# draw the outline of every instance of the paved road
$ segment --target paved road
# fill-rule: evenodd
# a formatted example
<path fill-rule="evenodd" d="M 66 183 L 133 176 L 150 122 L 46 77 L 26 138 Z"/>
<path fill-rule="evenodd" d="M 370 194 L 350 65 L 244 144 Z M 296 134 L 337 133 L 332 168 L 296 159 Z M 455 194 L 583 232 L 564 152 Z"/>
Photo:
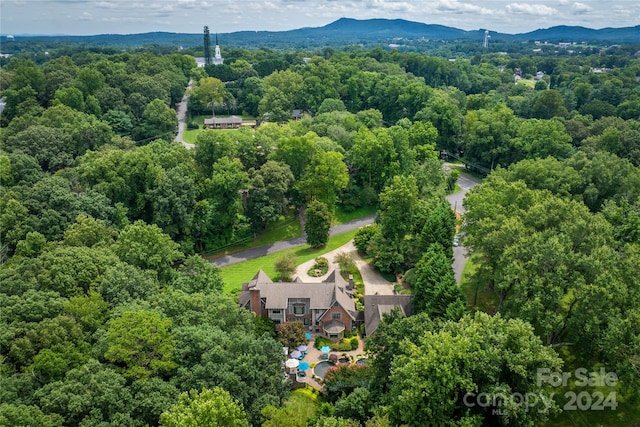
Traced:
<path fill-rule="evenodd" d="M 190 80 L 186 91 L 180 103 L 177 104 L 176 112 L 178 119 L 178 133 L 175 139 L 176 141 L 181 143 L 188 149 L 194 149 L 194 145 L 183 140 L 184 131 L 186 126 L 188 100 L 189 100 L 188 92 L 192 87 L 192 80 Z"/>
<path fill-rule="evenodd" d="M 226 266 L 278 252 L 306 244 L 306 236 L 299 237 L 253 248 L 211 260 L 211 262 L 221 267 Z M 331 228 L 330 233 L 331 236 L 355 229 L 373 223 L 375 216 L 370 216 L 346 223 Z"/>
<path fill-rule="evenodd" d="M 453 209 L 457 211 L 460 215 L 466 212 L 463 206 L 463 200 L 469 190 L 480 183 L 481 181 L 471 176 L 461 174 L 458 181 L 461 191 L 448 195 L 447 198 Z M 460 283 L 462 273 L 467 260 L 467 253 L 465 248 L 461 245 L 453 248 L 454 258 L 452 266 L 455 278 L 458 283 Z M 444 167 L 448 167 L 446 163 Z"/>
<path fill-rule="evenodd" d="M 211 260 L 215 264 L 222 267 L 267 255 L 306 244 L 306 236 L 299 237 L 253 248 Z M 389 282 L 385 280 L 378 274 L 362 258 L 356 257 L 356 263 L 363 276 L 366 294 L 389 294 L 393 292 Z M 447 199 L 455 210 L 462 215 L 465 211 L 462 202 L 468 190 L 481 183 L 478 179 L 465 175 L 461 175 L 458 181 L 461 191 L 447 196 Z M 331 228 L 330 232 L 331 236 L 343 233 L 373 223 L 376 216 L 370 216 L 346 223 Z M 454 260 L 452 266 L 456 280 L 459 284 L 467 258 L 466 249 L 461 245 L 454 248 Z M 311 266 L 307 267 L 303 265 L 299 270 L 301 277 L 306 276 L 306 272 Z M 369 288 L 366 287 L 368 282 L 370 284 Z"/>

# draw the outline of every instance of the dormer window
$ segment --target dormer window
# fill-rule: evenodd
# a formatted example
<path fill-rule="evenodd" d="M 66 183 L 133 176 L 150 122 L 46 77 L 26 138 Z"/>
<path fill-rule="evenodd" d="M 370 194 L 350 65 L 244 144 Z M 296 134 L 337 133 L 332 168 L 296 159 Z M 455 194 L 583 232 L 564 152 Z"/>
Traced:
<path fill-rule="evenodd" d="M 304 315 L 305 313 L 305 309 L 304 305 L 295 305 L 293 306 L 294 314 L 297 315 Z"/>

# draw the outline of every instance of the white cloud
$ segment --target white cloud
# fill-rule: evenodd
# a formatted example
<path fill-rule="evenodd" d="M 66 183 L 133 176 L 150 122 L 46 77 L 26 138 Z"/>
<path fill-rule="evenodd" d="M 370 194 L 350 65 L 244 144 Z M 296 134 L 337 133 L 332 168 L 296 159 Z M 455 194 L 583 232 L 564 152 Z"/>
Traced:
<path fill-rule="evenodd" d="M 88 12 L 83 12 L 80 17 L 79 19 L 85 21 L 91 21 L 93 20 L 93 16 Z"/>
<path fill-rule="evenodd" d="M 578 15 L 588 13 L 592 11 L 593 9 L 592 7 L 586 4 L 578 2 L 574 2 L 572 6 L 573 12 L 573 13 Z"/>
<path fill-rule="evenodd" d="M 493 10 L 473 4 L 469 3 L 461 2 L 457 0 L 440 0 L 435 6 L 436 9 L 441 11 L 457 13 L 472 13 L 484 15 L 490 15 L 495 14 Z"/>
<path fill-rule="evenodd" d="M 507 11 L 512 13 L 521 14 L 540 16 L 549 16 L 557 14 L 558 10 L 552 7 L 546 5 L 540 4 L 518 3 L 511 3 L 506 6 Z"/>

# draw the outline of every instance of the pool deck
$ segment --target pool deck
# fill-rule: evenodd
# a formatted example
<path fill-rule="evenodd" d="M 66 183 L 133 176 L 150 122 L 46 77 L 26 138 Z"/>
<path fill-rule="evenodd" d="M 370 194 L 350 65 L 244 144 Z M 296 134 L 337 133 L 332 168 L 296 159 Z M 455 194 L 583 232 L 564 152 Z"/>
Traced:
<path fill-rule="evenodd" d="M 319 349 L 315 348 L 314 337 L 307 343 L 308 347 L 308 353 L 302 360 L 310 364 L 314 363 L 315 364 L 327 360 L 320 357 L 324 354 Z M 364 349 L 364 340 L 359 336 L 359 347 L 355 350 L 340 352 L 331 352 L 327 354 L 335 354 L 340 358 L 344 352 L 347 356 L 352 356 L 356 361 L 359 356 L 364 357 L 365 354 Z M 321 391 L 323 390 L 323 386 L 313 378 L 313 368 L 310 367 L 309 369 L 305 370 L 306 375 L 305 379 L 305 383 L 314 388 Z"/>

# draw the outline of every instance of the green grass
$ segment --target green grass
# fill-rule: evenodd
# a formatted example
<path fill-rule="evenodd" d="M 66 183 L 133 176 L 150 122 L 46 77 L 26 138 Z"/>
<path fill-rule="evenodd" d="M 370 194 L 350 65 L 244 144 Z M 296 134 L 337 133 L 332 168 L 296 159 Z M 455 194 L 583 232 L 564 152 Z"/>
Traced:
<path fill-rule="evenodd" d="M 358 219 L 372 215 L 376 214 L 377 210 L 377 206 L 368 206 L 359 208 L 351 212 L 347 212 L 343 211 L 340 207 L 337 208 L 334 217 L 334 225 L 342 224 Z"/>
<path fill-rule="evenodd" d="M 185 129 L 183 135 L 183 140 L 189 143 L 195 144 L 197 137 L 199 133 L 203 132 L 203 129 L 199 129 L 189 130 Z"/>
<path fill-rule="evenodd" d="M 535 82 L 534 80 L 526 79 L 520 79 L 517 84 L 522 84 L 528 86 L 528 87 L 533 88 L 535 87 Z"/>
<path fill-rule="evenodd" d="M 258 235 L 252 240 L 248 239 L 244 239 L 234 244 L 230 244 L 219 250 L 213 249 L 206 252 L 206 258 L 212 258 L 218 256 L 231 254 L 243 250 L 273 243 L 298 237 L 302 235 L 302 228 L 294 213 L 293 209 L 287 216 L 282 216 L 278 221 L 271 223 L 266 231 Z"/>
<path fill-rule="evenodd" d="M 474 262 L 475 257 L 471 256 L 467 260 L 462 274 L 460 286 L 467 300 L 467 308 L 472 311 L 481 311 L 489 313 L 494 313 L 499 301 L 497 295 L 491 290 L 474 282 L 472 277 L 478 265 Z"/>
<path fill-rule="evenodd" d="M 309 419 L 315 416 L 317 409 L 321 402 L 317 392 L 307 385 L 306 387 L 297 389 L 291 392 L 290 396 L 284 404 L 289 409 L 291 414 L 294 414 L 296 422 L 290 425 L 306 426 Z"/>
<path fill-rule="evenodd" d="M 256 238 L 249 242 L 240 243 L 237 245 L 226 247 L 224 250 L 208 252 L 207 257 L 233 253 L 242 250 L 274 243 L 279 241 L 291 239 L 302 235 L 303 231 L 301 226 L 295 215 L 295 213 L 292 209 L 287 216 L 283 216 L 279 221 L 269 224 L 266 231 L 256 237 Z M 376 211 L 376 207 L 365 207 L 349 213 L 343 213 L 338 207 L 336 214 L 336 219 L 334 225 L 342 224 L 347 222 L 374 214 Z"/>
<path fill-rule="evenodd" d="M 461 187 L 456 183 L 452 191 L 447 191 L 447 194 L 454 194 L 460 191 L 461 191 Z"/>
<path fill-rule="evenodd" d="M 358 230 L 352 230 L 332 237 L 324 248 L 317 249 L 313 249 L 306 245 L 267 255 L 262 257 L 221 268 L 221 275 L 225 284 L 224 289 L 224 293 L 236 293 L 241 289 L 242 283 L 248 282 L 261 268 L 270 277 L 275 277 L 276 275 L 274 264 L 276 260 L 287 254 L 293 254 L 296 258 L 296 263 L 299 264 L 315 258 L 340 247 L 350 241 Z"/>
<path fill-rule="evenodd" d="M 273 243 L 284 240 L 286 240 L 297 237 L 302 235 L 302 228 L 295 215 L 295 211 L 285 217 L 281 217 L 279 221 L 269 225 L 268 229 L 253 240 L 247 247 L 255 247 Z"/>

